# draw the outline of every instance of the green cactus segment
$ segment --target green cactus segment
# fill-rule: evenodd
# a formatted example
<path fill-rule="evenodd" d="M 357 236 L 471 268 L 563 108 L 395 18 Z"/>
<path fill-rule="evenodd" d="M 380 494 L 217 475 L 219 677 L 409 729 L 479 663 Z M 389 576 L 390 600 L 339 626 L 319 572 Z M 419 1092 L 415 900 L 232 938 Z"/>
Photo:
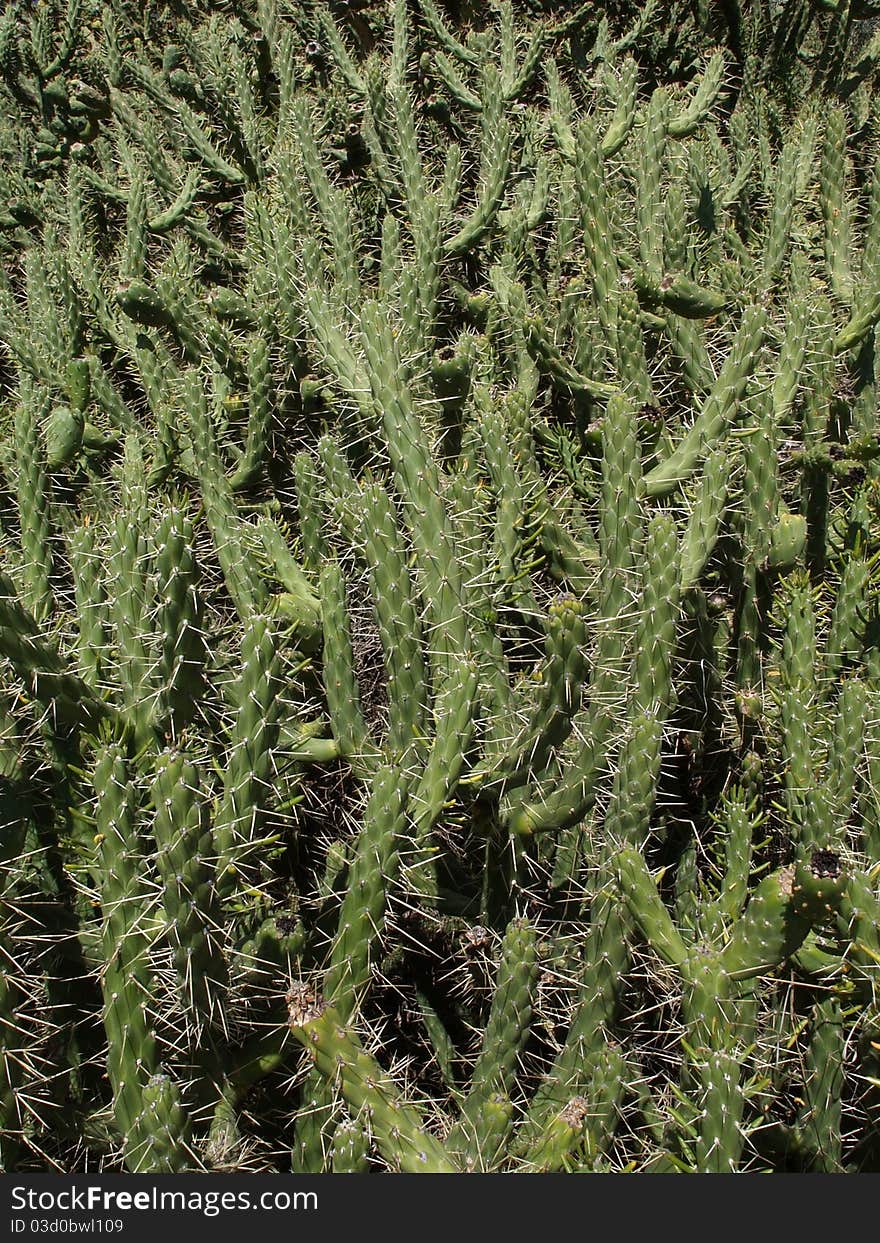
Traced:
<path fill-rule="evenodd" d="M 803 373 L 809 339 L 810 319 L 808 304 L 803 300 L 798 299 L 791 302 L 788 309 L 782 346 L 772 392 L 773 417 L 777 426 L 783 424 L 790 414 Z"/>
<path fill-rule="evenodd" d="M 525 1157 L 524 1169 L 529 1172 L 550 1173 L 590 1168 L 597 1155 L 611 1142 L 617 1121 L 619 1105 L 626 1084 L 626 1063 L 619 1050 L 612 1046 L 606 1046 L 594 1063 L 587 1092 L 574 1097 L 552 1118 Z"/>
<path fill-rule="evenodd" d="M 473 664 L 463 664 L 440 690 L 434 702 L 434 733 L 421 775 L 413 784 L 410 797 L 410 813 L 413 824 L 412 835 L 415 842 L 421 846 L 448 803 L 452 800 L 465 763 L 476 722 L 478 679 L 477 671 Z"/>
<path fill-rule="evenodd" d="M 352 1015 L 361 993 L 369 982 L 373 945 L 381 932 L 388 893 L 395 881 L 400 863 L 400 845 L 406 825 L 407 791 L 405 778 L 396 768 L 386 765 L 377 771 L 353 861 L 349 870 L 348 886 L 340 911 L 336 935 L 332 944 L 323 990 L 344 1020 Z"/>
<path fill-rule="evenodd" d="M 645 571 L 643 593 L 643 611 L 636 631 L 634 671 L 637 687 L 633 702 L 634 710 L 668 710 L 672 687 L 671 663 L 675 642 L 680 574 L 677 532 L 673 520 L 664 514 L 656 514 L 648 525 L 644 554 Z"/>
<path fill-rule="evenodd" d="M 753 893 L 742 919 L 735 929 L 719 960 L 722 970 L 731 980 L 748 980 L 781 965 L 799 948 L 813 925 L 828 918 L 842 901 L 842 874 L 839 857 L 830 851 L 815 851 L 809 863 L 785 868 L 767 876 Z"/>
<path fill-rule="evenodd" d="M 437 651 L 438 668 L 449 672 L 467 649 L 467 623 L 463 612 L 460 573 L 452 542 L 452 533 L 443 501 L 437 467 L 429 452 L 424 431 L 419 422 L 410 393 L 398 380 L 400 361 L 394 339 L 376 304 L 370 304 L 362 313 L 364 340 L 375 400 L 383 415 L 383 423 L 399 491 L 407 503 L 405 513 L 416 549 L 434 624 L 433 641 Z"/>
<path fill-rule="evenodd" d="M 4 937 L 3 953 L 5 968 L 0 990 L 0 1015 L 2 1015 L 3 1035 L 0 1041 L 0 1124 L 2 1131 L 0 1142 L 0 1163 L 4 1171 L 11 1170 L 19 1158 L 21 1129 L 18 1117 L 17 1093 L 20 1089 L 23 1076 L 18 1061 L 15 1036 L 17 1017 L 17 1005 L 23 990 L 13 968 L 14 961 L 9 953 Z"/>
<path fill-rule="evenodd" d="M 636 203 L 641 261 L 649 281 L 660 275 L 662 240 L 661 218 L 662 208 L 660 192 L 667 135 L 668 114 L 670 101 L 668 91 L 658 86 L 653 92 L 645 110 L 645 121 L 638 134 L 638 162 L 636 172 Z"/>
<path fill-rule="evenodd" d="M 177 414 L 172 396 L 170 377 L 176 371 L 169 352 L 145 334 L 141 333 L 135 338 L 134 354 L 148 406 L 155 424 L 156 442 L 154 446 L 150 482 L 155 483 L 167 478 L 180 452 L 180 430 L 177 425 Z"/>
<path fill-rule="evenodd" d="M 123 281 L 131 281 L 144 277 L 146 256 L 147 202 L 147 186 L 145 177 L 139 168 L 135 168 L 128 193 L 126 217 L 126 231 L 123 252 L 120 265 L 120 276 Z"/>
<path fill-rule="evenodd" d="M 765 288 L 770 289 L 780 277 L 788 250 L 797 189 L 797 162 L 799 153 L 797 143 L 789 143 L 784 148 L 777 163 L 777 178 L 772 210 L 764 246 L 762 279 Z"/>
<path fill-rule="evenodd" d="M 79 634 L 77 647 L 78 657 L 78 672 L 90 686 L 97 689 L 106 673 L 109 662 L 108 641 L 108 611 L 104 580 L 97 552 L 94 527 L 86 522 L 71 531 L 68 536 L 68 549 L 73 572 Z"/>
<path fill-rule="evenodd" d="M 65 376 L 65 384 L 68 401 L 72 411 L 84 414 L 90 404 L 91 390 L 91 371 L 90 360 L 86 357 L 71 359 L 66 369 Z"/>
<path fill-rule="evenodd" d="M 869 691 L 860 679 L 850 678 L 841 684 L 828 759 L 828 776 L 824 791 L 824 801 L 828 808 L 828 814 L 823 823 L 823 832 L 816 837 L 826 841 L 836 840 L 842 847 L 845 836 L 841 829 L 849 820 L 855 808 L 855 800 L 865 738 L 869 722 Z"/>
<path fill-rule="evenodd" d="M 704 398 L 712 386 L 715 375 L 706 347 L 699 321 L 678 316 L 670 313 L 665 318 L 665 326 L 674 355 L 676 365 L 681 371 L 684 382 L 692 394 L 699 398 Z"/>
<path fill-rule="evenodd" d="M 826 264 L 833 294 L 846 306 L 851 306 L 853 299 L 853 280 L 849 257 L 852 249 L 849 213 L 846 197 L 846 119 L 842 108 L 832 108 L 828 112 L 820 165 L 820 199 L 825 229 L 824 239 Z"/>
<path fill-rule="evenodd" d="M 185 386 L 186 404 L 190 419 L 193 447 L 207 520 L 228 591 L 244 624 L 265 605 L 267 592 L 251 568 L 251 561 L 245 554 L 241 521 L 234 507 L 231 489 L 223 471 L 209 414 L 203 385 L 196 373 L 189 373 Z"/>
<path fill-rule="evenodd" d="M 549 1123 L 531 1153 L 527 1169 L 539 1173 L 560 1172 L 571 1169 L 576 1159 L 575 1154 L 584 1139 L 584 1124 L 590 1113 L 591 1103 L 585 1096 L 572 1097 L 569 1102 Z"/>
<path fill-rule="evenodd" d="M 181 1112 L 170 1108 L 163 1121 L 175 1123 L 177 1133 L 167 1134 L 161 1153 L 162 1123 L 148 1107 L 150 1079 L 159 1072 L 157 1041 L 149 1017 L 154 986 L 150 969 L 150 933 L 144 922 L 151 903 L 138 842 L 136 823 L 136 796 L 120 746 L 111 744 L 100 751 L 92 778 L 98 795 L 95 873 L 99 877 L 102 920 L 101 934 L 106 965 L 102 979 L 104 1022 L 109 1044 L 107 1071 L 113 1091 L 114 1119 L 124 1142 L 126 1161 L 131 1171 L 179 1168 L 178 1142 L 185 1128 Z M 152 1141 L 157 1132 L 160 1146 Z"/>
<path fill-rule="evenodd" d="M 640 848 L 646 838 L 654 802 L 656 781 L 659 773 L 662 736 L 662 724 L 651 712 L 643 712 L 636 715 L 620 755 L 605 821 L 605 835 L 610 846 L 626 842 L 635 848 Z"/>
<path fill-rule="evenodd" d="M 472 371 L 476 354 L 478 339 L 469 333 L 465 333 L 454 343 L 443 347 L 435 352 L 432 359 L 431 370 L 432 381 L 438 398 L 446 406 L 445 417 L 451 423 L 453 413 L 459 411 L 470 389 Z"/>
<path fill-rule="evenodd" d="M 727 70 L 724 54 L 719 51 L 710 58 L 702 74 L 697 81 L 696 87 L 686 108 L 676 116 L 668 118 L 666 129 L 669 136 L 679 140 L 687 138 L 694 134 L 708 117 L 721 90 Z"/>
<path fill-rule="evenodd" d="M 303 548 L 303 559 L 305 568 L 313 572 L 317 570 L 325 556 L 324 536 L 323 532 L 324 520 L 319 484 L 320 478 L 310 454 L 300 453 L 294 458 L 294 476 L 299 522 L 299 530 Z"/>
<path fill-rule="evenodd" d="M 333 1174 L 352 1173 L 360 1174 L 369 1172 L 370 1136 L 366 1125 L 357 1119 L 342 1122 L 334 1131 L 330 1156 L 330 1167 Z"/>
<path fill-rule="evenodd" d="M 792 1128 L 793 1148 L 812 1171 L 826 1173 L 843 1173 L 842 1154 L 842 1100 L 845 1077 L 845 1021 L 840 1000 L 828 997 L 816 1005 L 811 1022 L 811 1037 L 804 1060 L 803 1104 Z"/>
<path fill-rule="evenodd" d="M 110 581 L 112 585 L 110 612 L 115 625 L 117 658 L 126 670 L 123 697 L 126 713 L 140 739 L 148 735 L 154 716 L 152 700 L 152 661 L 143 633 L 142 618 L 153 608 L 152 583 L 144 570 L 154 551 L 145 534 L 147 501 L 143 483 L 143 462 L 138 439 L 132 433 L 126 439 L 123 480 L 126 507 L 117 517 L 111 537 Z"/>
<path fill-rule="evenodd" d="M 793 832 L 804 842 L 812 841 L 813 815 L 811 807 L 814 782 L 813 723 L 817 694 L 815 661 L 816 637 L 816 623 L 813 597 L 809 583 L 800 574 L 793 574 L 787 584 L 788 613 L 783 643 L 783 684 L 781 688 L 780 716 L 785 762 L 786 805 Z"/>
<path fill-rule="evenodd" d="M 707 912 L 707 929 L 720 935 L 738 920 L 746 903 L 752 854 L 753 841 L 758 826 L 754 812 L 754 800 L 750 801 L 744 789 L 734 788 L 725 799 L 722 809 L 723 821 L 726 830 L 725 863 L 722 887 L 715 902 Z"/>
<path fill-rule="evenodd" d="M 620 985 L 630 963 L 628 940 L 631 920 L 617 888 L 614 858 L 622 843 L 641 849 L 649 828 L 660 764 L 662 729 L 655 718 L 646 714 L 634 720 L 631 732 L 622 750 L 605 820 L 604 837 L 606 842 L 597 876 L 591 882 L 590 926 L 582 965 L 578 973 L 579 998 L 566 1040 L 530 1106 L 526 1135 L 532 1137 L 550 1123 L 551 1117 L 571 1096 L 587 1091 L 597 1060 L 605 1046 L 604 1025 L 614 1022 L 620 1000 Z"/>
<path fill-rule="evenodd" d="M 116 289 L 116 300 L 125 315 L 141 326 L 147 327 L 177 329 L 172 309 L 162 299 L 159 293 L 141 280 L 132 280 Z"/>
<path fill-rule="evenodd" d="M 51 456 L 52 446 L 47 445 L 48 463 L 40 450 L 37 425 L 43 410 L 39 407 L 32 387 L 26 386 L 16 413 L 14 427 L 14 444 L 18 467 L 17 490 L 18 507 L 21 518 L 21 541 L 25 559 L 24 574 L 26 589 L 24 602 L 39 623 L 50 615 L 54 603 L 50 579 L 53 567 L 48 483 L 46 468 L 57 469 L 58 464 Z"/>
<path fill-rule="evenodd" d="M 11 663 L 17 676 L 25 685 L 26 693 L 49 711 L 51 719 L 62 729 L 85 729 L 96 734 L 102 721 L 112 722 L 118 719 L 115 709 L 104 701 L 80 678 L 70 669 L 67 662 L 50 642 L 43 637 L 35 619 L 20 603 L 13 582 L 4 574 L 0 573 L 0 651 Z"/>
<path fill-rule="evenodd" d="M 688 961 L 688 950 L 660 897 L 655 882 L 648 869 L 642 856 L 637 850 L 627 847 L 620 851 L 615 860 L 621 892 L 645 938 L 660 957 L 670 965 L 682 969 Z"/>
<path fill-rule="evenodd" d="M 719 531 L 731 476 L 736 458 L 725 448 L 718 448 L 709 454 L 694 494 L 682 543 L 679 584 L 682 594 L 696 586 L 711 556 Z"/>
<path fill-rule="evenodd" d="M 308 577 L 294 557 L 284 534 L 276 521 L 269 517 L 264 517 L 255 525 L 272 572 L 284 589 L 273 601 L 276 610 L 286 621 L 291 622 L 304 649 L 312 652 L 318 645 L 322 631 L 320 601 Z"/>
<path fill-rule="evenodd" d="M 277 739 L 280 708 L 278 700 L 280 675 L 276 640 L 272 624 L 264 616 L 252 617 L 244 639 L 241 656 L 242 665 L 236 717 L 224 780 L 223 797 L 214 820 L 214 839 L 217 856 L 216 872 L 218 891 L 226 898 L 250 875 L 254 862 L 253 856 L 268 840 L 260 835 L 261 812 L 270 801 L 269 792 L 272 788 L 272 750 Z"/>
<path fill-rule="evenodd" d="M 479 244 L 493 223 L 503 198 L 509 172 L 511 149 L 511 136 L 509 126 L 503 111 L 503 96 L 495 72 L 487 65 L 484 69 L 481 105 L 482 118 L 483 180 L 480 197 L 470 217 L 455 234 L 444 243 L 443 250 L 446 258 L 454 258 L 466 253 Z"/>
<path fill-rule="evenodd" d="M 85 428 L 85 420 L 83 415 L 67 406 L 56 406 L 48 414 L 45 423 L 46 462 L 50 470 L 58 470 L 72 462 L 83 443 Z"/>
<path fill-rule="evenodd" d="M 766 568 L 772 547 L 774 521 L 778 510 L 778 484 L 774 457 L 775 437 L 772 418 L 766 400 L 760 403 L 753 425 L 754 429 L 745 457 L 744 493 L 747 499 L 746 520 L 743 531 L 743 545 L 745 556 L 743 589 L 739 621 L 737 675 L 741 710 L 747 715 L 746 710 L 761 683 L 761 641 L 762 625 L 760 589 L 763 581 L 760 567 Z"/>
<path fill-rule="evenodd" d="M 474 399 L 480 410 L 480 433 L 496 499 L 495 553 L 498 563 L 498 574 L 502 581 L 510 583 L 512 598 L 519 600 L 520 586 L 516 563 L 521 543 L 523 518 L 528 506 L 526 490 L 517 467 L 517 456 L 514 445 L 510 443 L 510 430 L 503 415 L 489 406 L 489 396 L 482 387 L 475 390 Z"/>
<path fill-rule="evenodd" d="M 880 945 L 877 929 L 880 924 L 880 905 L 869 876 L 862 872 L 852 872 L 847 890 L 840 903 L 841 922 L 846 928 L 852 940 L 850 956 L 850 962 L 854 977 L 869 985 L 875 971 Z"/>
<path fill-rule="evenodd" d="M 157 868 L 163 884 L 163 900 L 183 1004 L 197 1026 L 205 1029 L 220 1022 L 229 977 L 218 932 L 220 919 L 212 865 L 213 839 L 196 767 L 182 756 L 167 752 L 159 758 L 151 796 L 155 811 L 154 830 Z"/>
<path fill-rule="evenodd" d="M 631 737 L 623 754 L 627 755 L 636 737 L 643 748 L 640 776 L 647 780 L 652 792 L 657 770 L 653 763 L 644 764 L 646 758 L 656 757 L 658 762 L 662 723 L 655 714 L 658 707 L 666 710 L 669 693 L 670 643 L 675 631 L 675 589 L 677 545 L 672 524 L 664 515 L 658 515 L 652 543 L 662 570 L 660 577 L 662 595 L 645 609 L 637 639 L 636 666 L 644 666 L 651 652 L 656 665 L 642 691 L 633 701 L 634 718 Z M 594 804 L 596 796 L 595 781 L 604 763 L 614 720 L 598 697 L 589 717 L 589 734 L 576 748 L 561 779 L 547 783 L 545 797 L 539 802 L 521 801 L 514 805 L 508 817 L 508 825 L 515 834 L 527 834 L 554 829 L 566 829 L 583 819 Z M 647 788 L 645 798 L 634 803 L 632 814 L 637 824 L 644 814 L 651 814 Z M 628 782 L 633 770 L 624 763 L 618 774 L 621 781 Z M 567 858 L 566 846 L 560 845 L 561 857 Z M 610 674 L 603 685 L 612 680 Z"/>
<path fill-rule="evenodd" d="M 864 560 L 858 556 L 850 556 L 845 561 L 834 607 L 825 652 L 825 668 L 829 677 L 838 676 L 854 663 L 861 654 L 863 646 L 863 624 L 869 580 L 869 570 Z"/>
<path fill-rule="evenodd" d="M 427 1131 L 417 1109 L 408 1104 L 374 1060 L 368 1055 L 336 1009 L 320 999 L 304 985 L 296 985 L 288 993 L 289 1021 L 292 1033 L 306 1048 L 321 1074 L 332 1084 L 337 1084 L 352 1112 L 367 1117 L 376 1143 L 392 1167 L 406 1173 L 456 1173 L 458 1169 L 439 1142 Z"/>
<path fill-rule="evenodd" d="M 768 569 L 785 570 L 793 568 L 803 555 L 807 546 L 808 530 L 806 518 L 800 514 L 782 513 L 770 532 L 770 542 L 765 564 Z"/>
<path fill-rule="evenodd" d="M 688 1028 L 687 1059 L 682 1080 L 686 1110 L 693 1117 L 694 1168 L 702 1172 L 729 1172 L 738 1168 L 743 1148 L 742 1119 L 745 1099 L 741 1084 L 742 1044 L 750 1042 L 753 1022 L 735 996 L 747 982 L 782 965 L 798 950 L 813 926 L 829 920 L 841 903 L 847 883 L 837 855 L 828 850 L 814 851 L 809 862 L 790 866 L 768 876 L 757 887 L 723 949 L 700 945 L 689 946 L 673 923 L 642 856 L 628 846 L 616 856 L 617 880 L 634 920 L 653 950 L 680 973 L 685 986 L 684 1013 Z M 733 910 L 732 901 L 745 894 L 747 866 L 730 857 L 724 889 L 707 913 L 706 926 L 717 936 L 726 934 L 722 908 Z M 745 844 L 748 821 L 741 806 L 733 824 L 741 847 Z"/>
<path fill-rule="evenodd" d="M 695 1060 L 693 1068 L 700 1080 L 701 1090 L 698 1099 L 703 1117 L 695 1147 L 695 1167 L 699 1173 L 730 1173 L 737 1170 L 743 1149 L 742 1119 L 745 1105 L 745 1098 L 741 1082 L 741 1064 L 737 1054 L 716 1049 Z"/>
<path fill-rule="evenodd" d="M 618 390 L 610 384 L 585 376 L 564 360 L 561 353 L 554 343 L 547 327 L 539 315 L 530 315 L 526 321 L 526 340 L 537 363 L 564 392 L 585 397 L 597 403 L 605 403 L 617 394 Z"/>
<path fill-rule="evenodd" d="M 507 821 L 515 833 L 527 833 L 546 828 L 567 828 L 583 817 L 593 804 L 592 783 L 603 762 L 612 722 L 606 703 L 617 694 L 621 678 L 626 676 L 630 605 L 629 601 L 636 579 L 635 568 L 642 537 L 638 499 L 639 478 L 631 463 L 638 462 L 636 422 L 631 402 L 621 397 L 609 406 L 609 431 L 603 451 L 602 518 L 598 541 L 610 572 L 606 574 L 600 605 L 601 616 L 587 728 L 562 777 L 548 788 L 541 803 L 525 804 L 524 797 Z M 636 639 L 642 668 L 659 654 L 661 658 L 655 680 L 653 667 L 640 705 L 644 706 L 659 690 L 661 701 L 668 695 L 668 654 L 664 655 L 662 645 L 674 635 L 673 564 L 677 551 L 674 529 L 659 514 L 653 530 L 645 589 L 654 601 L 654 573 L 660 574 L 660 609 Z"/>
<path fill-rule="evenodd" d="M 619 79 L 616 85 L 616 98 L 614 111 L 601 141 L 602 156 L 610 159 L 619 152 L 626 142 L 632 130 L 637 114 L 638 68 L 632 57 L 625 57 L 620 66 Z"/>
<path fill-rule="evenodd" d="M 354 659 L 345 591 L 345 581 L 339 563 L 328 561 L 322 569 L 319 581 L 319 591 L 324 634 L 324 687 L 334 736 L 341 754 L 358 770 L 368 771 L 376 753 L 375 745 L 370 738 L 360 705 L 359 692 L 354 670 Z"/>
<path fill-rule="evenodd" d="M 480 1052 L 472 1075 L 470 1091 L 462 1103 L 462 1115 L 455 1131 L 446 1138 L 447 1150 L 460 1154 L 467 1163 L 488 1167 L 504 1135 L 501 1125 L 512 1122 L 508 1110 L 493 1110 L 492 1102 L 505 1100 L 513 1087 L 517 1062 L 529 1036 L 533 994 L 538 968 L 536 933 L 535 927 L 523 920 L 513 920 L 507 927 L 502 945 L 493 1001 Z M 491 1117 L 484 1137 L 484 1116 L 488 1107 Z"/>
<path fill-rule="evenodd" d="M 328 437 L 319 445 L 341 525 L 369 567 L 371 592 L 381 638 L 388 680 L 389 721 L 387 739 L 391 749 L 403 751 L 420 737 L 425 715 L 427 675 L 422 648 L 421 625 L 417 608 L 418 599 L 408 563 L 408 553 L 393 505 L 386 491 L 376 483 L 359 488 L 344 461 Z"/>
<path fill-rule="evenodd" d="M 653 394 L 645 350 L 638 299 L 633 290 L 624 288 L 618 292 L 616 347 L 621 388 L 640 405 L 653 405 Z"/>
<path fill-rule="evenodd" d="M 268 325 L 261 325 L 261 329 L 253 337 L 248 350 L 248 418 L 246 443 L 238 466 L 230 481 L 231 488 L 235 491 L 246 489 L 256 482 L 268 450 L 273 411 L 272 400 L 272 381 Z"/>
<path fill-rule="evenodd" d="M 580 698 L 580 687 L 586 676 L 587 664 L 584 653 L 586 635 L 581 606 L 573 599 L 562 598 L 551 605 L 545 648 L 545 662 L 538 672 L 538 691 L 528 724 L 512 744 L 506 743 L 504 753 L 469 775 L 468 781 L 479 784 L 484 794 L 495 788 L 509 790 L 524 782 L 531 772 L 539 772 L 546 767 L 554 750 L 558 749 L 570 734 Z"/>
<path fill-rule="evenodd" d="M 3 869 L 0 879 L 0 907 L 4 920 L 0 928 L 0 952 L 4 967 L 0 982 L 0 1163 L 5 1171 L 13 1169 L 20 1157 L 23 1132 L 18 1095 L 25 1081 L 21 1042 L 20 1008 L 26 997 L 26 980 L 16 954 L 12 913 L 16 902 L 20 900 L 21 879 L 14 875 L 10 865 L 26 848 L 33 809 L 17 796 L 13 782 L 22 758 L 21 737 L 4 695 L 0 720 L 0 773 L 6 787 L 0 797 L 0 810 L 5 828 L 0 853 Z"/>
<path fill-rule="evenodd" d="M 860 346 L 869 336 L 880 319 L 880 293 L 874 292 L 866 298 L 864 303 L 851 317 L 833 340 L 833 351 L 835 355 L 843 354 Z"/>
<path fill-rule="evenodd" d="M 193 1161 L 189 1122 L 181 1106 L 179 1090 L 167 1074 L 157 1073 L 149 1079 L 142 1093 L 142 1110 L 135 1122 L 135 1134 L 145 1136 L 140 1145 L 130 1144 L 129 1167 L 135 1173 L 168 1174 L 182 1173 L 193 1170 Z"/>
<path fill-rule="evenodd" d="M 633 402 L 627 398 L 616 397 L 608 412 L 608 432 L 603 439 L 601 523 L 598 536 L 600 548 L 610 567 L 623 571 L 631 568 L 636 553 L 641 524 L 638 500 L 639 484 L 639 458 L 637 424 Z"/>
<path fill-rule="evenodd" d="M 591 690 L 591 700 L 599 709 L 607 696 L 613 695 L 626 663 L 631 596 L 643 533 L 643 523 L 639 501 L 640 484 L 638 426 L 632 401 L 622 398 L 610 403 L 607 434 L 603 442 L 601 512 L 598 541 L 607 569 L 601 589 L 599 631 L 596 658 L 596 673 Z"/>
<path fill-rule="evenodd" d="M 676 272 L 689 269 L 688 234 L 688 204 L 684 183 L 676 181 L 669 186 L 666 194 L 663 215 L 664 219 L 663 240 L 663 266 L 669 272 Z"/>
<path fill-rule="evenodd" d="M 586 253 L 593 284 L 593 296 L 603 330 L 613 341 L 615 326 L 613 311 L 614 304 L 613 295 L 618 283 L 618 265 L 613 244 L 613 231 L 600 143 L 592 121 L 584 119 L 578 128 L 575 167 Z"/>
<path fill-rule="evenodd" d="M 463 1162 L 467 1169 L 482 1172 L 491 1172 L 503 1164 L 515 1120 L 513 1102 L 501 1093 L 495 1093 L 485 1100 L 475 1122 L 473 1147 L 478 1156 L 464 1157 Z M 451 1142 L 451 1136 L 445 1141 L 448 1149 Z"/>
<path fill-rule="evenodd" d="M 746 309 L 730 352 L 696 420 L 676 449 L 644 477 L 644 488 L 646 495 L 653 497 L 666 495 L 676 489 L 693 471 L 702 457 L 722 440 L 734 419 L 750 375 L 757 363 L 766 325 L 766 312 L 758 305 Z"/>
<path fill-rule="evenodd" d="M 679 274 L 668 274 L 656 281 L 638 268 L 632 275 L 633 286 L 641 305 L 650 310 L 665 309 L 688 319 L 712 318 L 728 308 L 729 299 L 725 293 L 701 287 L 691 279 Z"/>

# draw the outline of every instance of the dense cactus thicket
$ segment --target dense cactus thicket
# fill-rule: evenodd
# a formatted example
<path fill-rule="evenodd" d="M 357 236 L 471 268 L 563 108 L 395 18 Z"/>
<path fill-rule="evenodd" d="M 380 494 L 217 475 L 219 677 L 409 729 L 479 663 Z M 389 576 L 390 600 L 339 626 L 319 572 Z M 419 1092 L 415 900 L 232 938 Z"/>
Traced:
<path fill-rule="evenodd" d="M 864 1171 L 880 1169 L 880 613 L 880 357 L 880 47 L 871 0 L 646 4 L 207 2 L 11 0 L 0 19 L 0 958 L 0 1153 L 5 1171 Z"/>

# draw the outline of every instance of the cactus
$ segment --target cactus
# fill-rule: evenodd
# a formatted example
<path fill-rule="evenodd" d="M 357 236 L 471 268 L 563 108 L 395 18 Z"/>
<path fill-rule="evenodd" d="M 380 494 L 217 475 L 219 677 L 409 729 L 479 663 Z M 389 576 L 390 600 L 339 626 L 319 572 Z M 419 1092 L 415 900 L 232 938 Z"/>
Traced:
<path fill-rule="evenodd" d="M 616 858 L 618 882 L 635 922 L 655 953 L 680 973 L 685 989 L 683 1004 L 687 1033 L 686 1044 L 688 1059 L 682 1077 L 683 1099 L 696 1122 L 692 1161 L 699 1172 L 728 1172 L 738 1167 L 744 1138 L 741 1123 L 745 1103 L 741 1083 L 743 1050 L 752 1038 L 748 1007 L 743 1005 L 743 984 L 785 962 L 799 949 L 813 925 L 828 920 L 842 899 L 844 888 L 839 857 L 826 850 L 814 851 L 810 860 L 766 876 L 751 896 L 740 922 L 734 926 L 725 945 L 714 938 L 690 946 L 670 917 L 642 855 L 631 847 L 625 847 Z M 730 870 L 724 880 L 724 897 L 729 900 L 733 886 Z"/>
<path fill-rule="evenodd" d="M 0 511 L 0 956 L 0 1156 L 4 1169 L 515 1172 L 876 1170 L 878 895 L 878 364 L 880 192 L 873 5 L 493 4 L 281 5 L 171 6 L 159 22 L 125 4 L 48 0 L 0 16 Z"/>

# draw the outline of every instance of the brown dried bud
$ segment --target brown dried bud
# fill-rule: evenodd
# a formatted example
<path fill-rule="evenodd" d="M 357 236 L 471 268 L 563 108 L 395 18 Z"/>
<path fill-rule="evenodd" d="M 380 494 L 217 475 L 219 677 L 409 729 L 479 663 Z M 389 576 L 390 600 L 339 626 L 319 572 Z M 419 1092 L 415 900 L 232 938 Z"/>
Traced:
<path fill-rule="evenodd" d="M 560 1113 L 560 1118 L 574 1129 L 580 1129 L 583 1125 L 590 1113 L 589 1101 L 584 1096 L 576 1096 L 570 1100 Z"/>
<path fill-rule="evenodd" d="M 327 1003 L 312 985 L 301 982 L 292 984 L 285 997 L 288 1008 L 288 1022 L 291 1027 L 300 1027 L 320 1017 L 327 1007 Z"/>

